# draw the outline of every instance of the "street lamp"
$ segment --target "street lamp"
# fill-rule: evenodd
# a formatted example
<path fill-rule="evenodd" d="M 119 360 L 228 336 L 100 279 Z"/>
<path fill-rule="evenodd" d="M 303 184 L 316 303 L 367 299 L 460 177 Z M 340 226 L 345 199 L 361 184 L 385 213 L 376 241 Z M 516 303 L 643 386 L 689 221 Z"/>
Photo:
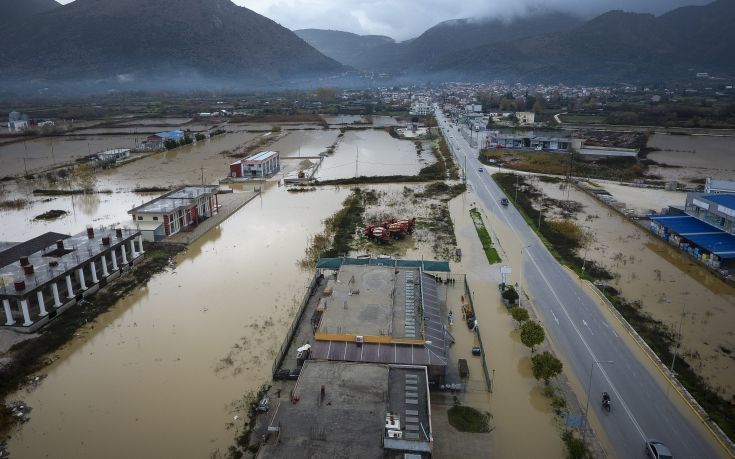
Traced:
<path fill-rule="evenodd" d="M 583 429 L 583 442 L 586 438 L 586 433 L 588 422 L 588 414 L 590 397 L 590 393 L 592 380 L 593 370 L 596 364 L 614 364 L 614 361 L 609 360 L 607 361 L 601 361 L 593 360 L 591 364 L 589 376 L 589 380 L 587 390 L 587 400 L 585 409 Z"/>

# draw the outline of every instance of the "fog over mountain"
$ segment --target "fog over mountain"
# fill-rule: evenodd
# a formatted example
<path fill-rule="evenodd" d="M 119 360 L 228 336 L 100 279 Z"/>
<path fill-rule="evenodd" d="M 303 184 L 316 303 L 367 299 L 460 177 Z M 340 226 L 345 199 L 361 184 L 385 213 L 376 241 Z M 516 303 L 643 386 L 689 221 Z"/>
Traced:
<path fill-rule="evenodd" d="M 530 12 L 553 11 L 575 14 L 586 20 L 613 9 L 620 9 L 633 12 L 660 14 L 682 6 L 707 4 L 708 0 L 466 0 L 460 1 L 444 0 L 277 0 L 236 0 L 236 2 L 254 10 L 293 30 L 311 28 L 339 30 L 364 35 L 385 35 L 401 41 L 416 37 L 433 25 L 447 20 L 463 18 L 488 19 L 510 19 L 526 15 Z"/>
<path fill-rule="evenodd" d="M 339 74 L 345 70 L 342 65 L 318 52 L 290 31 L 267 18 L 227 0 L 78 0 L 72 3 L 42 12 L 22 11 L 23 18 L 0 29 L 0 39 L 13 45 L 0 48 L 0 61 L 13 64 L 0 66 L 0 75 L 6 86 L 16 83 L 46 84 L 87 85 L 127 88 L 199 88 L 205 83 L 228 87 L 253 87 L 269 85 L 288 85 L 301 78 L 310 81 Z"/>
<path fill-rule="evenodd" d="M 433 25 L 448 20 L 462 18 L 474 18 L 507 19 L 525 15 L 530 11 L 546 10 L 570 13 L 589 19 L 610 10 L 619 9 L 634 12 L 660 14 L 685 5 L 704 5 L 708 0 L 464 0 L 460 2 L 448 0 L 254 0 L 233 0 L 238 4 L 265 16 L 292 30 L 313 28 L 345 31 L 361 35 L 385 35 L 401 41 L 416 37 Z M 63 5 L 73 0 L 59 0 Z"/>

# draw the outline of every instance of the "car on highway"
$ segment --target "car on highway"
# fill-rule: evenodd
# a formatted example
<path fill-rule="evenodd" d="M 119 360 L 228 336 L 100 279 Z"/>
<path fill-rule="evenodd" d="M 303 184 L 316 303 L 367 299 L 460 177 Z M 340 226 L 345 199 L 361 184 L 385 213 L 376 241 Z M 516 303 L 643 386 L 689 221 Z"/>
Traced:
<path fill-rule="evenodd" d="M 484 171 L 483 167 L 479 167 L 478 170 L 478 172 L 484 172 Z"/>
<path fill-rule="evenodd" d="M 646 452 L 648 457 L 652 459 L 672 459 L 672 454 L 668 448 L 664 444 L 657 440 L 653 439 L 649 439 L 646 443 Z"/>

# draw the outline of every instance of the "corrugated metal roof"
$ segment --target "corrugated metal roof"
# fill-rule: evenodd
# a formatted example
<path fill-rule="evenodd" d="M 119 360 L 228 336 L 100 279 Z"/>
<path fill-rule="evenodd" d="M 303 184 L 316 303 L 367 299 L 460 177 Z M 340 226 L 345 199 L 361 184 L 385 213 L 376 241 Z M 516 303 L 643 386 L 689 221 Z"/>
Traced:
<path fill-rule="evenodd" d="M 355 258 L 344 257 L 340 258 L 319 258 L 316 268 L 321 269 L 337 269 L 344 264 L 353 265 L 390 266 L 417 268 L 421 268 L 425 271 L 430 272 L 450 272 L 449 262 L 445 261 L 425 260 L 407 260 L 384 258 Z"/>
<path fill-rule="evenodd" d="M 715 203 L 731 209 L 735 209 L 735 194 L 708 194 L 701 197 L 704 198 Z"/>
<path fill-rule="evenodd" d="M 674 216 L 654 216 L 650 217 L 651 220 L 662 225 L 670 231 L 683 237 L 695 244 L 706 251 L 714 254 L 723 259 L 731 259 L 735 258 L 735 236 L 702 221 L 688 215 L 678 215 Z"/>
<path fill-rule="evenodd" d="M 263 151 L 256 154 L 245 159 L 247 161 L 261 161 L 266 160 L 272 157 L 273 156 L 279 154 L 275 151 Z"/>

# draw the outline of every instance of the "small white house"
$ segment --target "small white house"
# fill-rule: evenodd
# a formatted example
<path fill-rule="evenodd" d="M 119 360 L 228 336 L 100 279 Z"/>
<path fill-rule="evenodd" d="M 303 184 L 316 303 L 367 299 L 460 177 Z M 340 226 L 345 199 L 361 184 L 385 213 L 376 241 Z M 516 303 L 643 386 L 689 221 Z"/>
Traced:
<path fill-rule="evenodd" d="M 125 159 L 130 157 L 131 149 L 126 149 L 121 148 L 117 149 L 112 149 L 101 152 L 96 155 L 99 161 L 104 162 L 115 162 L 119 160 Z"/>
<path fill-rule="evenodd" d="M 19 133 L 25 131 L 29 126 L 29 122 L 26 120 L 12 120 L 8 122 L 8 128 L 10 133 Z"/>

